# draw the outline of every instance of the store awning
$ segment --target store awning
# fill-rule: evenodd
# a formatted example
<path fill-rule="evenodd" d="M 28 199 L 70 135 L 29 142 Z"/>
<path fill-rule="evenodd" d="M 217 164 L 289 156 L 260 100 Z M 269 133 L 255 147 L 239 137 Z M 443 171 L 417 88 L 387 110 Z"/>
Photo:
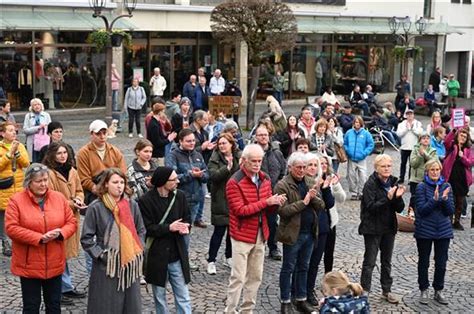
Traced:
<path fill-rule="evenodd" d="M 92 18 L 92 12 L 61 11 L 19 10 L 12 10 L 2 9 L 0 13 L 0 28 L 10 30 L 50 30 L 73 31 L 89 31 L 104 28 L 104 23 L 101 18 Z M 114 25 L 114 29 L 119 29 L 132 30 L 136 28 L 126 17 L 117 21 Z M 110 22 L 114 17 L 110 14 L 105 14 Z"/>
<path fill-rule="evenodd" d="M 323 18 L 316 17 L 312 18 L 302 18 L 298 19 L 298 33 L 324 33 L 329 34 L 333 33 L 344 34 L 391 34 L 387 19 L 341 18 Z M 429 23 L 425 32 L 423 33 L 426 35 L 443 35 L 456 33 L 461 35 L 463 32 L 454 28 L 445 23 Z M 417 34 L 415 27 L 413 24 L 411 33 Z"/>

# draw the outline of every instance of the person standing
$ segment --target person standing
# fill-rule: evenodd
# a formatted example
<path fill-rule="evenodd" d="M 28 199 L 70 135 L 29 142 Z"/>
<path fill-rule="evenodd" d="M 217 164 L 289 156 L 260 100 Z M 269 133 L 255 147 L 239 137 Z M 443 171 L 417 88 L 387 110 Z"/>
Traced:
<path fill-rule="evenodd" d="M 439 160 L 433 159 L 425 163 L 426 174 L 422 183 L 418 184 L 416 191 L 415 224 L 415 229 L 414 236 L 416 240 L 418 251 L 418 281 L 420 292 L 420 304 L 429 304 L 429 297 L 428 290 L 429 286 L 428 271 L 430 263 L 430 258 L 432 246 L 434 246 L 434 253 L 435 265 L 433 287 L 435 290 L 434 299 L 442 304 L 448 304 L 448 300 L 442 293 L 444 286 L 444 281 L 450 241 L 453 237 L 453 232 L 450 217 L 454 212 L 453 194 L 449 183 L 447 183 L 441 175 L 442 166 Z"/>
<path fill-rule="evenodd" d="M 61 276 L 65 269 L 66 258 L 65 253 L 65 240 L 69 239 L 77 230 L 77 222 L 65 197 L 61 193 L 48 189 L 49 171 L 45 165 L 33 163 L 26 169 L 23 184 L 24 190 L 12 196 L 7 206 L 5 226 L 7 234 L 12 240 L 13 254 L 10 267 L 12 274 L 20 277 L 20 282 L 24 313 L 40 313 L 42 292 L 46 313 L 61 313 Z"/>
<path fill-rule="evenodd" d="M 397 95 L 394 103 L 396 107 L 408 92 L 409 95 L 411 91 L 411 86 L 407 79 L 407 77 L 404 73 L 404 75 L 401 75 L 400 80 L 396 85 L 395 88 L 397 92 Z"/>
<path fill-rule="evenodd" d="M 153 117 L 148 125 L 146 134 L 149 141 L 153 144 L 152 157 L 157 160 L 158 165 L 163 166 L 164 164 L 164 159 L 167 152 L 166 148 L 169 144 L 173 142 L 177 135 L 177 133 L 172 130 L 172 126 L 166 116 L 165 111 L 165 106 L 160 103 L 155 103 L 152 108 Z"/>
<path fill-rule="evenodd" d="M 40 151 L 43 146 L 49 143 L 45 143 L 40 147 L 35 147 L 35 136 L 47 133 L 47 125 L 51 122 L 51 118 L 49 114 L 44 110 L 44 106 L 42 102 L 39 98 L 33 98 L 30 102 L 29 112 L 25 116 L 23 124 L 23 131 L 26 136 L 26 146 L 29 156 L 29 160 L 36 162 L 40 162 L 39 158 L 40 156 Z"/>
<path fill-rule="evenodd" d="M 454 74 L 449 74 L 449 79 L 447 83 L 448 97 L 448 103 L 452 108 L 456 108 L 456 101 L 459 94 L 460 86 L 460 84 L 458 80 L 456 80 Z"/>
<path fill-rule="evenodd" d="M 120 87 L 121 78 L 120 74 L 119 74 L 115 64 L 112 64 L 111 67 L 112 67 L 111 74 L 111 79 L 112 99 L 112 111 L 120 111 L 119 106 L 119 98 L 118 100 Z"/>
<path fill-rule="evenodd" d="M 348 159 L 348 166 L 347 177 L 349 185 L 349 191 L 351 194 L 351 200 L 360 200 L 362 197 L 362 190 L 367 177 L 367 164 L 366 159 L 372 152 L 374 148 L 374 142 L 370 133 L 363 128 L 364 124 L 364 119 L 360 116 L 355 116 L 353 124 L 353 128 L 346 132 L 344 138 L 344 146 Z"/>
<path fill-rule="evenodd" d="M 166 298 L 166 286 L 169 281 L 173 291 L 177 313 L 192 314 L 190 294 L 187 285 L 190 281 L 190 270 L 185 238 L 190 229 L 190 211 L 184 193 L 176 188 L 179 183 L 178 174 L 170 167 L 157 167 L 151 179 L 152 188 L 138 200 L 147 234 L 147 252 L 144 270 L 145 280 L 152 285 L 156 313 L 169 313 Z"/>
<path fill-rule="evenodd" d="M 53 121 L 47 125 L 47 134 L 49 135 L 50 139 L 50 144 L 46 145 L 45 146 L 41 148 L 39 155 L 39 160 L 42 162 L 48 151 L 51 144 L 55 142 L 59 142 L 62 141 L 64 133 L 64 129 L 62 124 L 57 121 Z M 73 167 L 77 166 L 76 165 L 75 160 L 75 156 L 74 151 L 71 145 L 67 144 L 66 144 L 68 148 L 68 154 L 72 155 Z"/>
<path fill-rule="evenodd" d="M 216 275 L 216 259 L 224 234 L 226 234 L 225 253 L 225 266 L 232 267 L 232 250 L 229 229 L 229 211 L 226 199 L 225 188 L 226 184 L 232 175 L 239 170 L 239 161 L 241 153 L 234 138 L 231 133 L 221 133 L 218 138 L 217 143 L 217 147 L 212 154 L 208 164 L 209 172 L 209 180 L 211 184 L 211 223 L 215 227 L 209 243 L 208 262 L 207 273 L 211 275 Z"/>
<path fill-rule="evenodd" d="M 152 158 L 154 148 L 152 143 L 145 139 L 141 139 L 136 143 L 134 150 L 136 157 L 128 167 L 127 169 L 128 185 L 133 191 L 132 198 L 138 200 L 142 196 L 152 187 L 151 180 L 152 176 L 154 172 L 158 166 Z"/>
<path fill-rule="evenodd" d="M 173 116 L 171 120 L 172 127 L 172 131 L 173 131 L 177 134 L 179 134 L 181 130 L 185 128 L 189 128 L 193 120 L 192 112 L 191 107 L 191 102 L 189 98 L 185 97 L 183 97 L 180 102 L 180 111 Z M 174 140 L 177 142 L 177 139 Z"/>
<path fill-rule="evenodd" d="M 179 105 L 181 100 L 181 94 L 177 91 L 173 91 L 171 94 L 171 99 L 167 101 L 166 100 L 165 107 L 166 105 L 165 113 L 169 121 L 170 120 L 171 122 L 172 117 L 181 110 L 180 109 Z"/>
<path fill-rule="evenodd" d="M 7 205 L 9 200 L 14 194 L 23 190 L 24 173 L 23 169 L 26 169 L 30 164 L 26 148 L 17 139 L 16 125 L 11 121 L 0 123 L 0 179 L 10 181 L 0 188 L 0 238 L 2 241 L 2 254 L 7 257 L 12 256 L 11 245 L 5 232 L 5 218 Z"/>
<path fill-rule="evenodd" d="M 285 79 L 280 71 L 277 71 L 275 75 L 272 80 L 273 96 L 278 102 L 281 107 L 284 96 L 284 85 Z"/>
<path fill-rule="evenodd" d="M 322 87 L 323 87 L 322 84 L 323 75 L 324 75 L 322 66 L 320 60 L 319 56 L 316 60 L 315 71 L 315 78 L 316 82 L 315 87 L 315 94 L 316 96 L 320 96 L 321 95 Z"/>
<path fill-rule="evenodd" d="M 15 123 L 16 123 L 14 116 L 11 113 L 11 106 L 10 102 L 7 101 L 9 100 L 0 99 L 0 123 L 2 123 L 8 121 Z"/>
<path fill-rule="evenodd" d="M 143 87 L 139 86 L 139 82 L 137 78 L 132 79 L 132 86 L 127 89 L 124 100 L 124 107 L 127 108 L 128 113 L 129 117 L 128 127 L 129 131 L 129 137 L 132 138 L 133 136 L 133 128 L 134 122 L 139 139 L 144 137 L 141 133 L 141 114 L 142 108 L 146 102 L 146 95 L 145 91 Z"/>
<path fill-rule="evenodd" d="M 411 109 L 406 110 L 406 120 L 404 120 L 398 125 L 396 133 L 400 140 L 401 144 L 400 149 L 401 159 L 400 170 L 399 183 L 402 184 L 404 183 L 407 165 L 407 163 L 414 147 L 418 141 L 418 137 L 422 134 L 423 130 L 423 126 L 421 122 L 415 119 L 414 111 Z M 408 176 L 410 178 L 410 172 Z"/>
<path fill-rule="evenodd" d="M 296 141 L 300 138 L 304 138 L 304 131 L 298 127 L 297 122 L 297 117 L 291 114 L 288 118 L 287 124 L 285 129 L 279 131 L 275 136 L 275 140 L 280 143 L 280 150 L 286 160 L 296 149 Z"/>
<path fill-rule="evenodd" d="M 87 305 L 87 313 L 141 313 L 140 277 L 142 273 L 145 229 L 140 211 L 136 202 L 127 198 L 125 192 L 127 185 L 126 175 L 119 168 L 108 168 L 103 174 L 97 186 L 98 199 L 88 206 L 81 235 L 81 244 L 83 248 L 93 259 L 92 269 L 89 280 L 89 289 Z"/>
<path fill-rule="evenodd" d="M 183 98 L 188 98 L 189 102 L 190 105 L 194 106 L 193 102 L 191 101 L 195 99 L 195 94 L 197 86 L 197 79 L 196 75 L 192 74 L 193 75 L 190 75 L 189 81 L 184 84 L 183 88 L 183 92 L 182 94 Z"/>
<path fill-rule="evenodd" d="M 272 194 L 272 190 L 270 178 L 260 170 L 264 154 L 263 150 L 259 145 L 251 144 L 245 147 L 242 153 L 240 170 L 236 172 L 226 184 L 226 195 L 229 208 L 229 221 L 233 255 L 233 263 L 227 293 L 225 313 L 236 313 L 242 291 L 243 291 L 243 302 L 240 307 L 240 311 L 246 313 L 252 313 L 255 307 L 258 290 L 262 279 L 265 250 L 265 242 L 268 238 L 269 232 L 267 223 L 266 212 L 275 210 L 275 206 L 282 206 L 286 201 L 285 195 Z"/>
<path fill-rule="evenodd" d="M 404 208 L 404 202 L 402 197 L 406 190 L 405 186 L 397 184 L 397 179 L 392 174 L 392 160 L 390 156 L 385 154 L 377 155 L 374 162 L 375 171 L 368 179 L 364 186 L 361 205 L 359 233 L 364 236 L 364 243 L 365 249 L 361 275 L 361 285 L 368 294 L 371 290 L 371 283 L 373 270 L 376 264 L 376 260 L 379 250 L 381 263 L 380 271 L 381 275 L 382 295 L 389 303 L 398 304 L 400 298 L 391 292 L 391 288 L 393 281 L 391 274 L 391 262 L 397 228 L 397 223 L 396 212 L 401 213 Z"/>
<path fill-rule="evenodd" d="M 430 75 L 428 84 L 433 86 L 433 90 L 436 92 L 438 92 L 440 91 L 439 87 L 441 79 L 441 71 L 439 67 L 436 67 L 435 69 Z"/>
<path fill-rule="evenodd" d="M 213 76 L 210 80 L 209 88 L 212 95 L 220 95 L 224 92 L 226 84 L 226 80 L 222 77 L 220 69 L 216 69 Z"/>
<path fill-rule="evenodd" d="M 301 152 L 295 152 L 288 159 L 288 173 L 275 187 L 275 194 L 286 195 L 287 201 L 277 209 L 280 218 L 280 222 L 277 232 L 277 240 L 283 243 L 283 261 L 279 279 L 280 285 L 281 313 L 292 313 L 291 299 L 296 299 L 296 309 L 301 312 L 308 313 L 314 311 L 313 306 L 307 301 L 308 295 L 312 291 L 307 291 L 307 285 L 309 266 L 314 244 L 318 237 L 318 215 L 324 208 L 324 202 L 318 195 L 319 190 L 312 177 L 305 176 L 308 160 L 305 154 Z M 291 284 L 292 274 L 295 287 L 295 295 L 291 295 Z"/>
<path fill-rule="evenodd" d="M 150 93 L 152 98 L 159 96 L 159 97 L 163 97 L 165 91 L 167 87 L 167 83 L 165 78 L 161 75 L 160 68 L 155 66 L 154 71 L 154 76 L 152 76 L 150 80 L 150 85 L 151 91 Z"/>
<path fill-rule="evenodd" d="M 195 89 L 193 102 L 193 111 L 200 110 L 208 111 L 208 97 L 212 95 L 209 88 L 206 84 L 206 79 L 204 76 L 200 76 L 202 77 L 199 77 L 198 85 Z"/>

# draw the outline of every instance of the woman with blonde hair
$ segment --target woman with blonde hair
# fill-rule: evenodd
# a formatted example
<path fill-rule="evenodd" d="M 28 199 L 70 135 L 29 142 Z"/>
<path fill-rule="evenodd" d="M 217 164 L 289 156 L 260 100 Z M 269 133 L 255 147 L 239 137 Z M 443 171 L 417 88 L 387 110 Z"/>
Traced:
<path fill-rule="evenodd" d="M 33 98 L 30 102 L 29 112 L 25 116 L 23 124 L 23 131 L 26 136 L 26 147 L 29 155 L 29 159 L 33 162 L 41 162 L 40 157 L 40 151 L 42 147 L 49 144 L 49 140 L 41 142 L 42 141 L 35 141 L 35 137 L 39 137 L 47 134 L 47 126 L 51 121 L 50 114 L 44 111 L 44 106 L 40 98 Z"/>
<path fill-rule="evenodd" d="M 321 118 L 316 121 L 314 129 L 315 129 L 315 133 L 313 133 L 310 139 L 311 143 L 311 150 L 319 153 L 323 155 L 327 155 L 331 157 L 334 155 L 334 146 L 333 137 L 327 134 L 328 128 L 328 122 L 325 118 Z"/>
<path fill-rule="evenodd" d="M 368 300 L 368 296 L 362 295 L 363 291 L 361 284 L 350 282 L 346 274 L 340 271 L 332 271 L 324 275 L 322 287 L 325 297 L 320 304 L 320 313 L 359 313 L 361 314 L 370 313 L 370 309 Z"/>
<path fill-rule="evenodd" d="M 430 122 L 427 126 L 426 128 L 426 132 L 431 135 L 435 135 L 434 134 L 435 129 L 442 126 L 441 115 L 442 114 L 438 111 L 434 111 L 431 116 L 431 118 Z"/>

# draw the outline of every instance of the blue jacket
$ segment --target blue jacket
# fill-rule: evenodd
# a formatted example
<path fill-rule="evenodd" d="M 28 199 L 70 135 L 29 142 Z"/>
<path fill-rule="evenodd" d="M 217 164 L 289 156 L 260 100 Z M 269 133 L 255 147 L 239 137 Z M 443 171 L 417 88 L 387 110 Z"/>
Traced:
<path fill-rule="evenodd" d="M 341 125 L 344 134 L 349 130 L 352 128 L 353 123 L 354 119 L 354 116 L 355 115 L 342 113 L 339 117 L 338 120 L 340 125 Z"/>
<path fill-rule="evenodd" d="M 374 142 L 372 137 L 370 133 L 366 130 L 362 128 L 357 131 L 353 128 L 345 133 L 344 140 L 344 148 L 348 156 L 348 158 L 354 161 L 361 161 L 371 154 L 374 148 Z"/>
<path fill-rule="evenodd" d="M 208 86 L 205 86 L 205 90 L 203 91 L 202 87 L 198 85 L 197 85 L 195 89 L 194 90 L 194 99 L 192 99 L 193 105 L 193 110 L 195 111 L 199 109 L 201 109 L 207 111 L 208 109 L 208 98 L 211 94 Z"/>
<path fill-rule="evenodd" d="M 351 313 L 366 314 L 370 313 L 370 308 L 368 298 L 369 297 L 365 296 L 355 297 L 351 295 L 342 295 L 344 296 L 336 297 L 332 296 L 324 298 L 324 302 L 320 309 L 319 313 Z"/>
<path fill-rule="evenodd" d="M 199 202 L 203 196 L 202 193 L 202 183 L 207 183 L 209 176 L 207 169 L 207 167 L 201 154 L 195 150 L 191 151 L 185 151 L 180 148 L 177 148 L 173 150 L 166 156 L 165 161 L 166 166 L 173 168 L 178 175 L 179 182 L 178 189 L 182 190 L 186 195 L 186 199 L 191 208 Z M 191 177 L 191 171 L 194 166 L 202 170 L 205 170 L 204 175 L 200 178 Z"/>
<path fill-rule="evenodd" d="M 439 141 L 436 140 L 435 136 L 431 136 L 431 140 L 430 142 L 431 147 L 435 149 L 437 153 L 438 159 L 439 157 L 442 161 L 445 158 L 446 154 L 446 149 L 444 145 L 444 141 L 443 140 Z"/>
<path fill-rule="evenodd" d="M 454 212 L 454 203 L 452 189 L 449 193 L 447 200 L 442 200 L 442 192 L 451 185 L 442 178 L 436 182 L 434 182 L 426 176 L 423 183 L 418 184 L 415 196 L 416 205 L 415 210 L 415 230 L 414 237 L 421 239 L 449 239 L 453 238 L 453 232 L 450 217 Z M 434 192 L 437 185 L 439 188 L 439 196 L 438 200 L 433 200 Z"/>
<path fill-rule="evenodd" d="M 188 80 L 183 87 L 183 91 L 182 95 L 183 97 L 187 97 L 191 100 L 192 104 L 190 105 L 194 106 L 195 96 L 195 90 L 198 85 L 197 82 L 195 86 L 193 86 Z"/>

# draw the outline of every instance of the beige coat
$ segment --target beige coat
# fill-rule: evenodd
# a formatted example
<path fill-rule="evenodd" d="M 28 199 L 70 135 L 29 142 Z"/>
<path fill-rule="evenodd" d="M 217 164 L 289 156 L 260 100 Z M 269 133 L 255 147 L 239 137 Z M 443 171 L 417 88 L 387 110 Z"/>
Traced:
<path fill-rule="evenodd" d="M 68 239 L 66 241 L 66 259 L 77 257 L 79 252 L 80 231 L 80 215 L 79 211 L 75 209 L 73 199 L 78 198 L 84 201 L 84 196 L 83 191 L 79 177 L 77 171 L 72 167 L 69 173 L 69 177 L 67 181 L 60 173 L 54 170 L 49 171 L 50 176 L 49 185 L 50 189 L 57 191 L 64 195 L 68 201 L 68 203 L 76 219 L 78 228 L 76 232 Z"/>

